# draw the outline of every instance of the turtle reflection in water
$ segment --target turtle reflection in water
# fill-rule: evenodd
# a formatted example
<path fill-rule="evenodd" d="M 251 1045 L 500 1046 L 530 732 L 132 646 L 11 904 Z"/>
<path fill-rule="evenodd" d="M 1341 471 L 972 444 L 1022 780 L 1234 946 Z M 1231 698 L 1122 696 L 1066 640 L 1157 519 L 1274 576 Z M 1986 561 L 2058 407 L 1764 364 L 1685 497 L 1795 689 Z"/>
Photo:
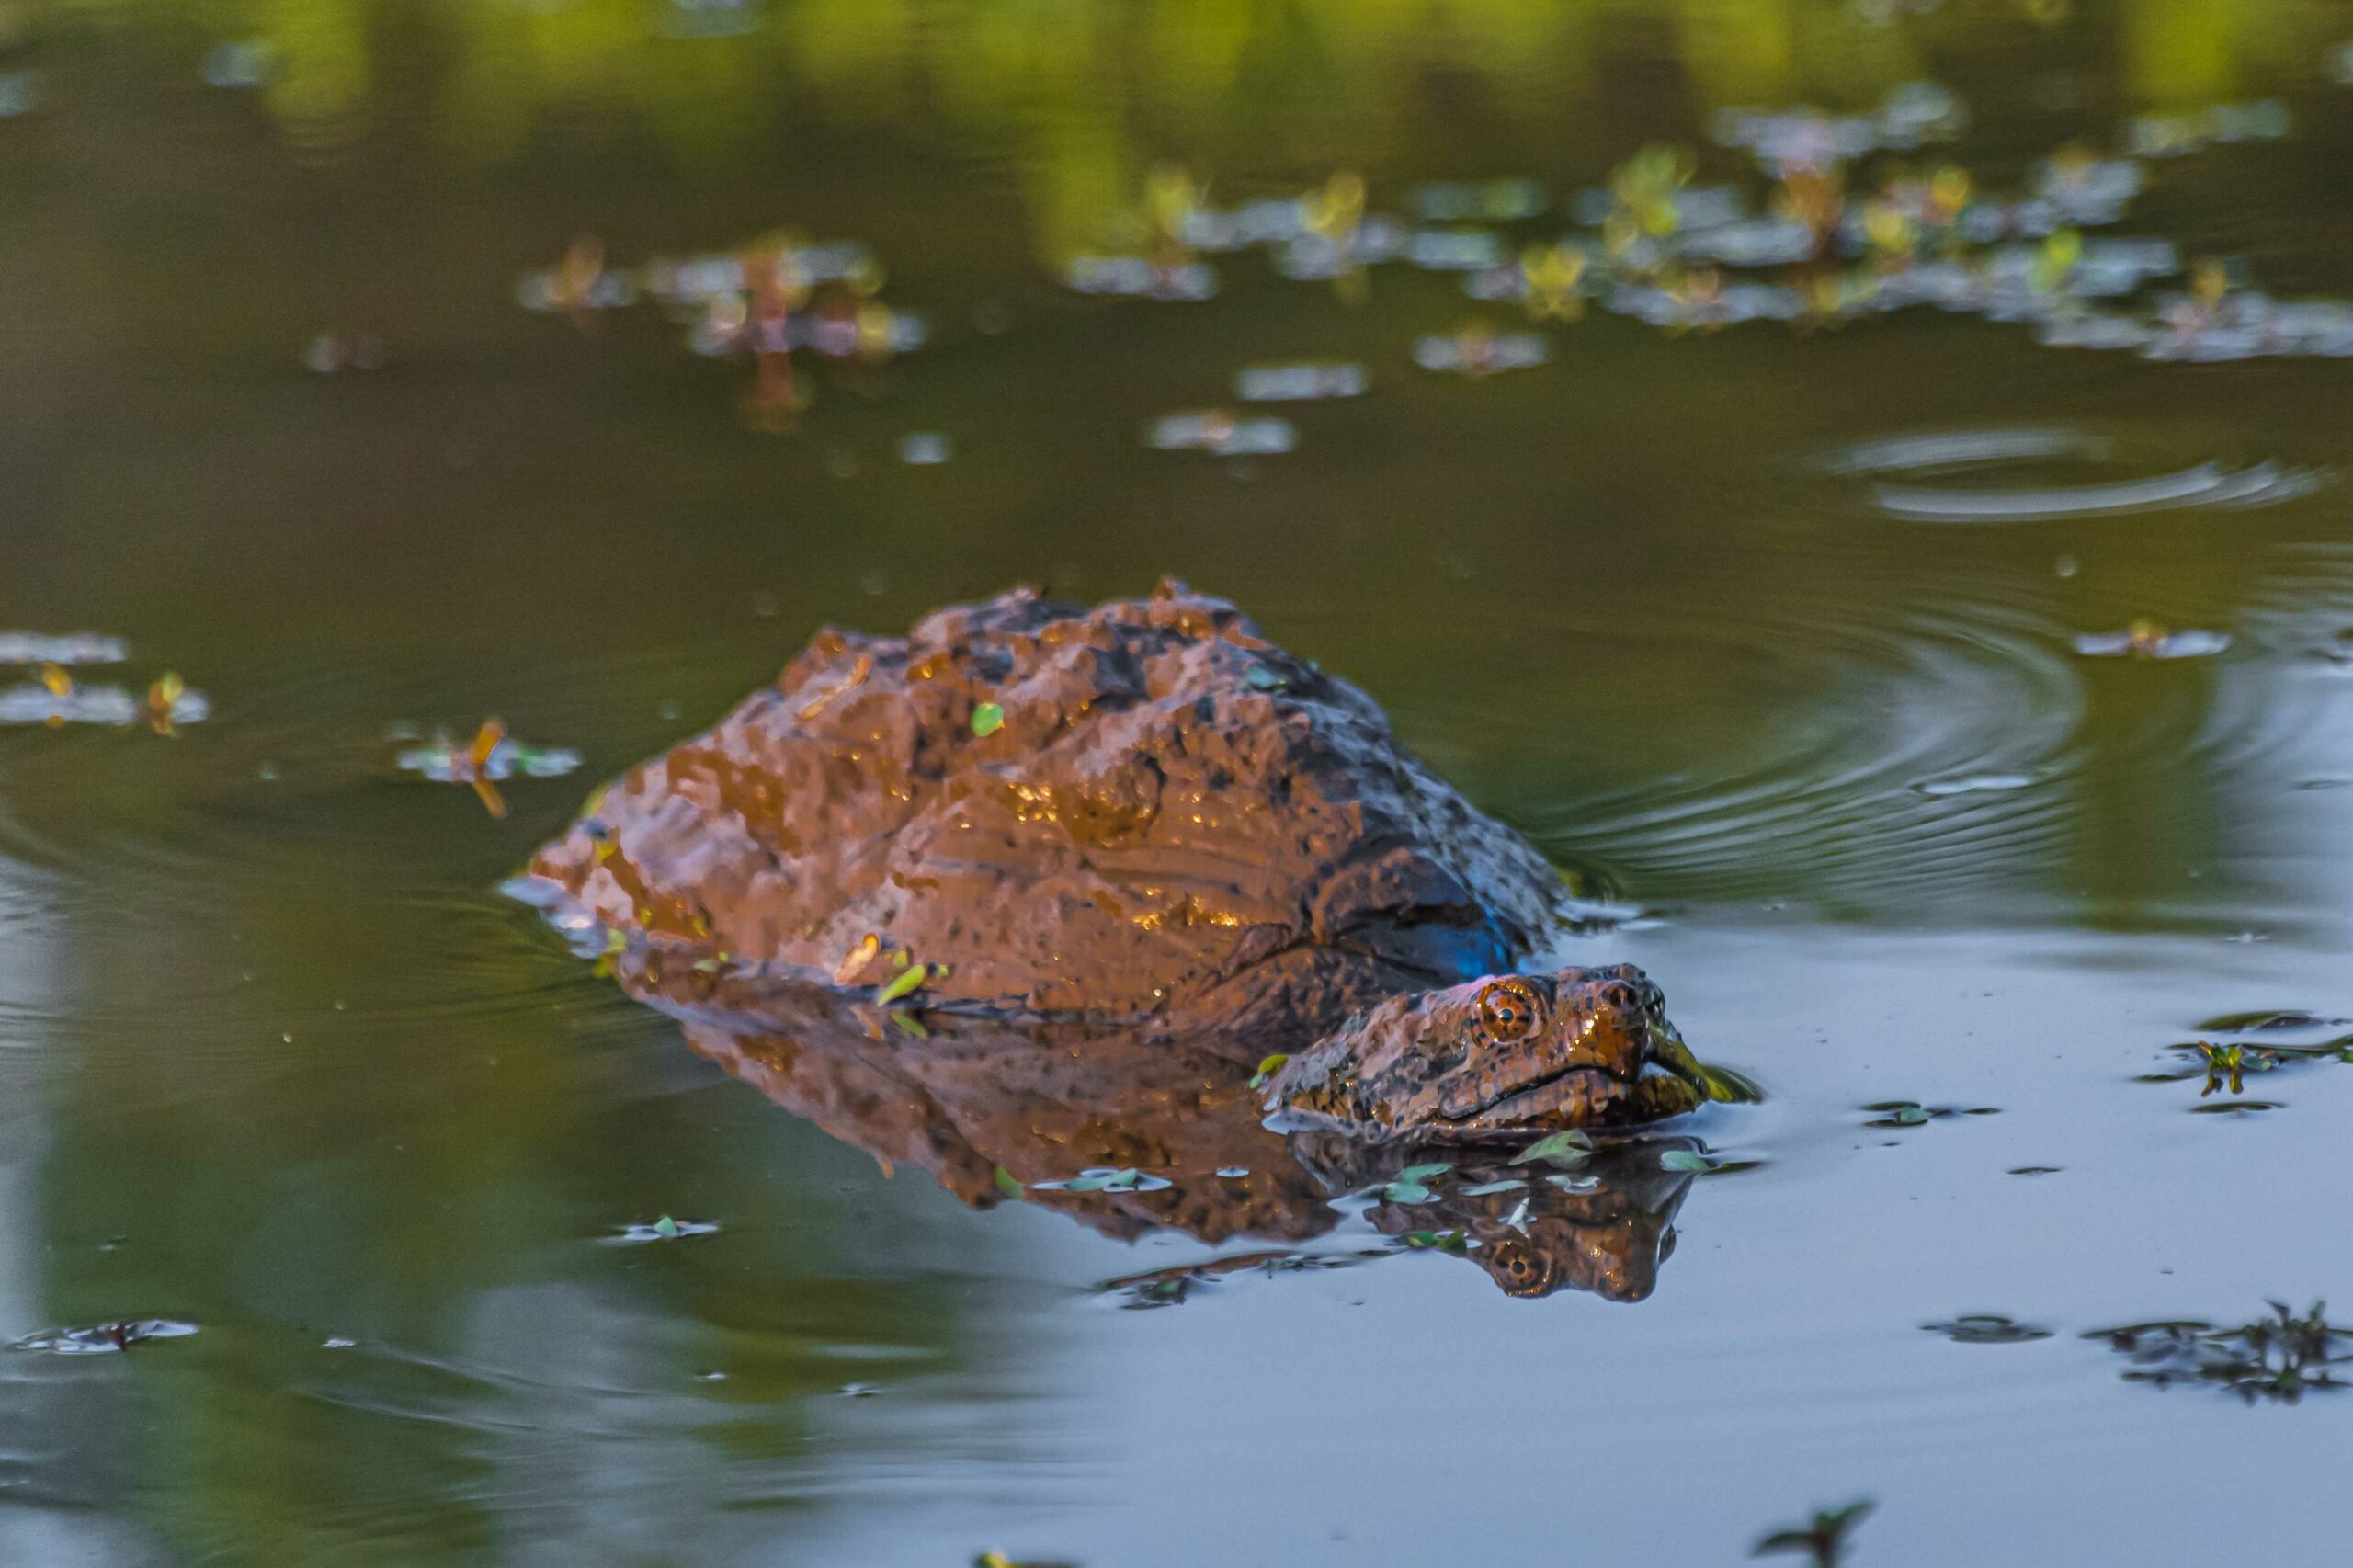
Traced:
<path fill-rule="evenodd" d="M 953 1013 L 926 1014 L 918 1038 L 892 1021 L 904 1016 L 857 998 L 773 988 L 754 976 L 698 970 L 676 956 L 633 951 L 615 966 L 631 994 L 681 1018 L 688 1045 L 790 1111 L 890 1166 L 916 1165 L 972 1207 L 990 1208 L 1014 1190 L 1116 1240 L 1174 1231 L 1212 1246 L 1249 1239 L 1271 1244 L 1241 1264 L 1219 1258 L 1112 1283 L 1137 1304 L 1165 1304 L 1240 1267 L 1279 1272 L 1358 1261 L 1365 1254 L 1307 1246 L 1344 1224 L 1358 1195 L 1381 1251 L 1438 1251 L 1473 1262 L 1511 1295 L 1537 1298 L 1568 1288 L 1629 1302 L 1647 1298 L 1674 1244 L 1674 1221 L 1694 1176 L 1661 1164 L 1664 1151 L 1696 1147 L 1692 1138 L 1597 1138 L 1594 1153 L 1565 1165 L 1512 1162 L 1535 1133 L 1453 1135 L 1439 1124 L 1423 1135 L 1372 1139 L 1264 1113 L 1264 1099 L 1223 1057 L 1193 1045 L 1085 1023 L 1015 1022 Z M 1166 1181 L 1065 1192 L 1037 1189 L 1105 1169 L 1139 1170 Z M 1416 1202 L 1391 1199 L 1381 1191 L 1410 1166 L 1445 1163 Z"/>
<path fill-rule="evenodd" d="M 966 1198 L 986 1198 L 999 1165 L 1024 1181 L 1068 1178 L 1089 1167 L 1145 1168 L 1176 1184 L 1167 1192 L 1086 1196 L 1199 1235 L 1301 1236 L 1328 1225 L 1332 1191 L 1418 1161 L 1417 1146 L 1526 1142 L 1535 1131 L 1643 1127 L 1729 1096 L 1667 1025 L 1659 991 L 1633 968 L 1518 971 L 1580 916 L 1551 864 L 1406 755 L 1370 697 L 1271 643 L 1232 606 L 1166 581 L 1151 597 L 1080 609 L 1020 591 L 930 616 L 903 640 L 827 631 L 731 716 L 600 791 L 566 835 L 542 848 L 522 890 L 576 928 L 601 929 L 624 984 L 686 1017 L 694 1043 L 854 1143 L 929 1165 Z M 1611 1294 L 1641 1294 L 1650 1266 L 1549 1267 L 1524 1249 L 1547 1212 L 1603 1211 L 1548 1182 L 1496 1255 L 1509 1286 L 1534 1293 L 1568 1278 Z M 1673 1200 L 1637 1182 L 1626 1201 L 1657 1240 Z M 1231 1165 L 1289 1168 L 1281 1189 L 1207 1179 Z M 1269 1051 L 1290 1058 L 1255 1100 L 1247 1070 Z M 1265 1140 L 1290 1134 L 1286 1158 L 1270 1162 Z M 1027 1147 L 1061 1116 L 1059 1140 Z M 1603 1228 L 1643 1229 L 1614 1210 Z"/>

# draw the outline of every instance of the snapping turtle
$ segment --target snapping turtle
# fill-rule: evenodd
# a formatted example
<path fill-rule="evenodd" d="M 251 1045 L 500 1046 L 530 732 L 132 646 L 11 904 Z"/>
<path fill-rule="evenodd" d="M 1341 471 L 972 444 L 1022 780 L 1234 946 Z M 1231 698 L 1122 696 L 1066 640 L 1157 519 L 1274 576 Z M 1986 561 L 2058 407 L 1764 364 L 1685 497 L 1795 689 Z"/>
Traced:
<path fill-rule="evenodd" d="M 1233 606 L 1165 580 L 1150 597 L 1081 609 L 1021 590 L 927 617 L 903 640 L 824 631 L 784 673 L 715 726 L 611 784 L 530 868 L 549 896 L 574 902 L 609 930 L 761 980 L 1004 1019 L 1079 1019 L 1183 1040 L 1242 1063 L 1272 1050 L 1300 1052 L 1273 1085 L 1275 1101 L 1316 1125 L 1363 1134 L 1634 1123 L 1693 1108 L 1708 1083 L 1665 1024 L 1656 991 L 1633 970 L 1514 977 L 1509 971 L 1558 927 L 1566 898 L 1554 869 L 1509 828 L 1479 812 L 1404 751 L 1370 697 L 1271 643 Z"/>

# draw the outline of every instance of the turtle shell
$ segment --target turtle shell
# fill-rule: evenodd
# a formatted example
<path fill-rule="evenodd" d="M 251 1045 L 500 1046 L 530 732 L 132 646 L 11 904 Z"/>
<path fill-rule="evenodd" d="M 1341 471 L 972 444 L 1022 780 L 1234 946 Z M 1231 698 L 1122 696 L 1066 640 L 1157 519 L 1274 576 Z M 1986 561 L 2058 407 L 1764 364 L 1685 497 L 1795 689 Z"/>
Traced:
<path fill-rule="evenodd" d="M 1020 591 L 930 615 L 902 639 L 824 631 L 781 674 L 712 728 L 620 778 L 533 860 L 530 872 L 612 927 L 818 985 L 882 990 L 919 963 L 925 1004 L 1138 1019 L 1199 1035 L 1236 1057 L 1307 1041 L 1380 996 L 1507 969 L 1547 930 L 1561 889 L 1553 868 L 1507 827 L 1480 812 L 1400 748 L 1381 710 L 1361 691 L 1272 644 L 1232 605 L 1165 581 L 1152 597 L 1082 608 Z"/>

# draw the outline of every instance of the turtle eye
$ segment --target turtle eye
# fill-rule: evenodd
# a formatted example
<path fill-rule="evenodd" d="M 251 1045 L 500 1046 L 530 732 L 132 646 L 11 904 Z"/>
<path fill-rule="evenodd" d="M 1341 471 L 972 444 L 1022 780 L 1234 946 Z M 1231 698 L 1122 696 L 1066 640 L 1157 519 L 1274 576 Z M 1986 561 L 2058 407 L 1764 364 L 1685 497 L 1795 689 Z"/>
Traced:
<path fill-rule="evenodd" d="M 1495 1280 L 1509 1295 L 1523 1297 L 1547 1294 L 1554 1283 L 1553 1272 L 1543 1254 L 1524 1241 L 1507 1237 L 1492 1244 L 1482 1260 Z"/>
<path fill-rule="evenodd" d="M 1512 1044 L 1529 1038 L 1542 1025 L 1543 1004 L 1536 989 L 1524 979 L 1514 977 L 1493 982 L 1481 989 L 1476 1000 L 1478 1025 L 1482 1036 L 1492 1044 Z"/>

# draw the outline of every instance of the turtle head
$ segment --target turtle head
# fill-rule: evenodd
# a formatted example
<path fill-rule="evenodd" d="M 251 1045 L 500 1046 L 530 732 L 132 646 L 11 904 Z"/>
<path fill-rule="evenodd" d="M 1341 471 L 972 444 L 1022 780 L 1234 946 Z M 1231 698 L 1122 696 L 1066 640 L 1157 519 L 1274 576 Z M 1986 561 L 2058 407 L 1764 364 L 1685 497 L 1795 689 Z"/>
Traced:
<path fill-rule="evenodd" d="M 1310 1050 L 1293 1057 L 1268 1084 L 1267 1109 L 1301 1122 L 1379 1137 L 1410 1134 L 1475 1138 L 1545 1130 L 1632 1126 L 1690 1111 L 1711 1096 L 1706 1078 L 1666 1019 L 1660 990 L 1633 965 L 1601 969 L 1565 968 L 1550 973 L 1491 975 L 1464 984 L 1394 997 L 1356 1016 Z"/>

